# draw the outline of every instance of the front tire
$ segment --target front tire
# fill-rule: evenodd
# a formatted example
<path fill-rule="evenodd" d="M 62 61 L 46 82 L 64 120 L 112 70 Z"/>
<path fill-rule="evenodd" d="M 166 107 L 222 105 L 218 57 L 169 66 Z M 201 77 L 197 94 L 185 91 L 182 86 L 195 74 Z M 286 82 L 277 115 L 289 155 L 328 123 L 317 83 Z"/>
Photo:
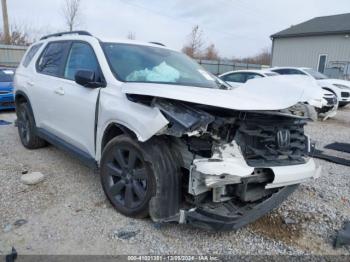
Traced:
<path fill-rule="evenodd" d="M 143 148 L 139 142 L 135 141 L 130 137 L 126 135 L 122 135 L 112 139 L 106 146 L 103 152 L 100 171 L 102 187 L 107 197 L 113 206 L 121 213 L 127 216 L 137 218 L 143 218 L 147 216 L 149 212 L 149 202 L 156 192 L 156 179 L 149 163 L 145 161 L 147 152 Z"/>
<path fill-rule="evenodd" d="M 46 141 L 42 139 L 36 135 L 36 130 L 35 121 L 28 104 L 26 103 L 21 103 L 16 110 L 17 116 L 17 122 L 18 130 L 21 142 L 22 142 L 23 146 L 29 149 L 35 149 L 40 148 L 46 146 Z"/>

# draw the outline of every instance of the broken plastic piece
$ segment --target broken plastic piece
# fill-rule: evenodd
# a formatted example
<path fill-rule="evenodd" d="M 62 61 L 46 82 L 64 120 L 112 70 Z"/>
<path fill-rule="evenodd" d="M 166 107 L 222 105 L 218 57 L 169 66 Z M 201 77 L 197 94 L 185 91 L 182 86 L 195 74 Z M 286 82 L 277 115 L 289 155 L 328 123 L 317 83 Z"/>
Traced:
<path fill-rule="evenodd" d="M 323 159 L 321 160 L 326 160 L 326 161 L 338 164 L 348 166 L 350 166 L 350 160 L 334 156 L 324 154 L 323 151 L 319 150 L 315 150 L 313 157 L 316 158 Z"/>
<path fill-rule="evenodd" d="M 13 246 L 11 252 L 11 253 L 7 255 L 6 256 L 6 262 L 12 262 L 16 260 L 18 255 L 16 250 Z"/>
<path fill-rule="evenodd" d="M 342 152 L 349 153 L 350 153 L 350 144 L 348 143 L 344 143 L 334 142 L 336 143 L 332 143 L 325 146 L 324 148 L 329 149 L 330 149 Z"/>
<path fill-rule="evenodd" d="M 12 123 L 4 120 L 0 120 L 0 125 L 9 125 Z"/>

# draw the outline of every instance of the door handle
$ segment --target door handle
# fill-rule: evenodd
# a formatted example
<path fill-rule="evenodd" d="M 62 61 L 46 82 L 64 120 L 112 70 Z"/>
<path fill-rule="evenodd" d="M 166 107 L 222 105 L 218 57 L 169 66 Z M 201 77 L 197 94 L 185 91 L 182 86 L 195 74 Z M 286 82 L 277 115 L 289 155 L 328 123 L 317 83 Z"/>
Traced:
<path fill-rule="evenodd" d="M 34 82 L 30 81 L 27 81 L 27 85 L 30 86 L 34 86 Z"/>
<path fill-rule="evenodd" d="M 64 95 L 65 93 L 63 89 L 64 88 L 59 88 L 54 91 L 54 92 L 59 95 Z"/>

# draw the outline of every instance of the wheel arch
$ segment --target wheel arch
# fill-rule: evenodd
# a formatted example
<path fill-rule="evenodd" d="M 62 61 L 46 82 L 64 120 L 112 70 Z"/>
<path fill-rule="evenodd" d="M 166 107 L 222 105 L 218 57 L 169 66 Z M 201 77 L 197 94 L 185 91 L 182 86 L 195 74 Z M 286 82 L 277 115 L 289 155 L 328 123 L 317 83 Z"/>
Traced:
<path fill-rule="evenodd" d="M 32 114 L 34 120 L 34 124 L 35 122 L 36 124 L 35 117 L 31 104 L 29 97 L 22 91 L 16 91 L 15 96 L 15 103 L 16 111 L 17 113 L 17 109 L 21 103 L 27 103 L 29 107 L 30 111 L 31 115 Z"/>
<path fill-rule="evenodd" d="M 100 148 L 101 156 L 105 147 L 108 143 L 111 140 L 115 137 L 121 135 L 126 134 L 136 139 L 137 139 L 137 136 L 135 132 L 125 126 L 121 124 L 116 122 L 111 122 L 113 123 L 108 124 L 108 126 L 104 129 L 103 134 L 101 141 L 101 150 Z"/>

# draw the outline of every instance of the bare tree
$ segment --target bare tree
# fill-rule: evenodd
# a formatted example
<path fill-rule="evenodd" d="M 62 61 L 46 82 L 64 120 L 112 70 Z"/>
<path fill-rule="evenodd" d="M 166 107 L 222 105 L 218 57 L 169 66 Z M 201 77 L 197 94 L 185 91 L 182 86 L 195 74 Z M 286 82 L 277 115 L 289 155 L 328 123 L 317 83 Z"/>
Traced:
<path fill-rule="evenodd" d="M 182 51 L 184 53 L 191 57 L 196 58 L 200 57 L 201 55 L 203 44 L 203 33 L 200 29 L 198 25 L 197 25 L 195 26 L 194 26 L 191 32 L 188 37 L 188 42 L 187 44 L 183 46 Z"/>
<path fill-rule="evenodd" d="M 127 36 L 127 39 L 131 40 L 135 40 L 136 38 L 135 33 L 131 31 L 130 31 Z"/>
<path fill-rule="evenodd" d="M 12 24 L 8 38 L 3 32 L 0 32 L 0 43 L 4 44 L 17 45 L 27 46 L 31 44 L 34 40 L 29 35 L 29 31 L 30 31 L 27 27 L 21 26 L 15 25 L 17 24 Z"/>
<path fill-rule="evenodd" d="M 266 65 L 270 65 L 271 61 L 271 53 L 269 48 L 263 48 L 257 55 L 249 57 L 241 58 L 240 59 L 234 58 L 233 60 L 240 62 L 247 63 L 257 64 Z"/>
<path fill-rule="evenodd" d="M 217 50 L 214 44 L 210 44 L 205 50 L 202 56 L 203 59 L 213 60 L 217 60 L 219 59 L 219 55 Z"/>
<path fill-rule="evenodd" d="M 80 0 L 64 0 L 64 2 L 62 8 L 62 14 L 65 21 L 66 26 L 68 27 L 69 31 L 73 31 L 73 30 L 79 23 L 79 21 L 81 2 Z"/>

